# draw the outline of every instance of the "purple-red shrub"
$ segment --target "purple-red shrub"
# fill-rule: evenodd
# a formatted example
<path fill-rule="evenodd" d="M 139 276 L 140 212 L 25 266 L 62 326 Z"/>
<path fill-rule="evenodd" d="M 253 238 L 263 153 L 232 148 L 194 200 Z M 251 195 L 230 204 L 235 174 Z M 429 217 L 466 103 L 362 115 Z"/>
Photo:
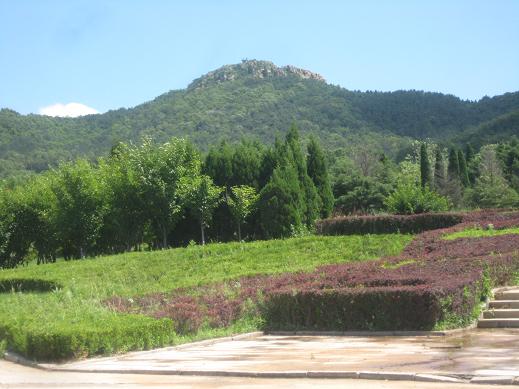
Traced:
<path fill-rule="evenodd" d="M 178 289 L 169 293 L 156 293 L 131 299 L 113 298 L 105 302 L 113 309 L 126 312 L 139 312 L 159 318 L 167 317 L 173 320 L 177 332 L 183 333 L 196 332 L 202 325 L 225 328 L 243 315 L 246 302 L 251 300 L 265 320 L 267 329 L 358 330 L 425 330 L 433 328 L 437 323 L 456 317 L 459 324 L 465 324 L 471 319 L 475 307 L 488 291 L 489 285 L 503 285 L 510 282 L 519 269 L 519 234 L 477 238 L 462 238 L 448 241 L 441 238 L 445 234 L 477 226 L 484 228 L 491 223 L 495 229 L 519 226 L 519 212 L 503 212 L 488 210 L 462 214 L 460 223 L 452 227 L 426 231 L 416 236 L 400 256 L 383 258 L 376 261 L 346 263 L 321 266 L 310 272 L 287 273 L 270 276 L 261 275 L 245 277 L 232 281 L 203 286 L 188 290 Z"/>

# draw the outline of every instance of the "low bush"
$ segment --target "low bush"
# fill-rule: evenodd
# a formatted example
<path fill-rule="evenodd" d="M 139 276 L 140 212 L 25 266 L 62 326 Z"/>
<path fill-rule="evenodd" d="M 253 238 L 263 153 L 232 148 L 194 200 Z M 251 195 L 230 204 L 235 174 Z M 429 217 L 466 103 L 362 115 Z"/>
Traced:
<path fill-rule="evenodd" d="M 316 229 L 318 234 L 323 235 L 344 235 L 367 234 L 406 233 L 420 233 L 424 231 L 450 227 L 462 222 L 463 218 L 463 214 L 449 213 L 426 213 L 428 214 L 406 215 L 380 215 L 352 216 L 338 217 L 320 220 L 316 222 Z"/>
<path fill-rule="evenodd" d="M 41 292 L 41 293 L 59 289 L 60 285 L 54 282 L 45 280 L 35 279 L 24 279 L 21 278 L 17 279 L 0 279 L 0 293 L 23 292 Z"/>

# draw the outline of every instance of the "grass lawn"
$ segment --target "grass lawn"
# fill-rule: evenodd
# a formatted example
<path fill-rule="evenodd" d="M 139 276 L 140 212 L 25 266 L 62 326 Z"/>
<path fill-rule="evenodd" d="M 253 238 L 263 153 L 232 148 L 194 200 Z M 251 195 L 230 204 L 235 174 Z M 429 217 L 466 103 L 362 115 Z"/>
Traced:
<path fill-rule="evenodd" d="M 112 296 L 128 297 L 156 292 L 162 292 L 182 287 L 192 287 L 254 274 L 269 274 L 312 270 L 318 265 L 343 262 L 368 260 L 387 255 L 397 255 L 413 237 L 409 235 L 386 235 L 345 236 L 331 237 L 317 236 L 246 243 L 209 244 L 204 247 L 196 246 L 161 251 L 133 253 L 37 266 L 33 265 L 11 270 L 0 270 L 0 281 L 11 279 L 35 279 L 55 282 L 62 287 L 46 292 L 14 292 L 0 293 L 0 340 L 7 340 L 9 348 L 30 357 L 45 359 L 58 359 L 154 347 L 191 340 L 257 329 L 261 323 L 256 318 L 235 323 L 232 327 L 221 329 L 207 329 L 189 337 L 181 337 L 173 333 L 169 319 L 157 320 L 147 316 L 122 314 L 111 311 L 102 304 L 103 300 Z"/>
<path fill-rule="evenodd" d="M 519 228 L 515 227 L 511 228 L 499 229 L 497 230 L 493 229 L 471 228 L 456 232 L 444 235 L 442 238 L 445 240 L 454 240 L 460 238 L 476 238 L 497 236 L 513 234 L 519 234 Z"/>

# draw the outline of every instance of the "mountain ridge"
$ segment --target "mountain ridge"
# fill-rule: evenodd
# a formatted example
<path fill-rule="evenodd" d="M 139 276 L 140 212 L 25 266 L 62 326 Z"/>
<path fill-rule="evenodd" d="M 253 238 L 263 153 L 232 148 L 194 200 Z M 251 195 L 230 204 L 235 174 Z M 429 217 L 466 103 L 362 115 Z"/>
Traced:
<path fill-rule="evenodd" d="M 500 128 L 516 121 L 502 120 L 492 124 L 493 134 L 488 135 L 477 129 L 485 123 L 519 109 L 519 91 L 473 101 L 463 100 L 455 96 L 423 91 L 365 92 L 353 91 L 327 83 L 322 76 L 307 70 L 289 66 L 279 67 L 268 61 L 247 60 L 237 64 L 223 66 L 196 79 L 185 89 L 171 90 L 149 101 L 130 108 L 122 108 L 104 113 L 72 118 L 56 118 L 38 115 L 21 115 L 9 109 L 0 109 L 0 178 L 28 171 L 42 171 L 62 161 L 79 157 L 94 158 L 108 153 L 111 147 L 118 142 L 137 142 L 148 135 L 157 141 L 166 141 L 173 136 L 188 138 L 202 150 L 206 150 L 220 140 L 236 141 L 244 137 L 271 144 L 276 136 L 283 136 L 292 123 L 296 121 L 304 137 L 311 133 L 317 136 L 329 151 L 344 148 L 347 152 L 359 144 L 368 143 L 392 156 L 397 156 L 409 145 L 411 140 L 429 138 L 444 143 L 457 143 L 479 137 L 487 142 L 503 139 L 501 134 L 519 135 L 519 128 Z"/>

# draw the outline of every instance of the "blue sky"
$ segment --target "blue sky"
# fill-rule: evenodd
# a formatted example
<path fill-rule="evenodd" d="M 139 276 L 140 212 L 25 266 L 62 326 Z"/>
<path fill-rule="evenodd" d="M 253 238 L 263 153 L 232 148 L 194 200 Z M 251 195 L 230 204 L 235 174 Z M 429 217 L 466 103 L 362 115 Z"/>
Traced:
<path fill-rule="evenodd" d="M 270 60 L 280 66 L 290 64 L 320 73 L 331 83 L 355 90 L 382 90 L 417 89 L 450 93 L 471 100 L 519 89 L 519 0 L 471 1 L 291 1 L 229 1 L 79 0 L 63 1 L 41 0 L 0 0 L 0 107 L 8 107 L 22 113 L 36 113 L 44 107 L 59 103 L 80 103 L 99 111 L 134 106 L 173 89 L 185 88 L 193 79 L 224 64 L 236 63 L 245 58 Z"/>

